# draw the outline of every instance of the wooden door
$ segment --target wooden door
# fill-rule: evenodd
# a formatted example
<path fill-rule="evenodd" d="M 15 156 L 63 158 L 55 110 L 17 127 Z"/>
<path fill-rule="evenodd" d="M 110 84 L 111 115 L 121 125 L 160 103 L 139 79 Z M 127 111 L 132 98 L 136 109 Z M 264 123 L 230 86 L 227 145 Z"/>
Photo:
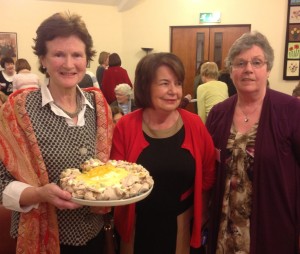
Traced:
<path fill-rule="evenodd" d="M 220 69 L 224 68 L 224 61 L 227 55 L 229 49 L 234 41 L 244 33 L 250 31 L 250 25 L 238 25 L 234 26 L 231 25 L 227 26 L 206 26 L 184 27 L 171 27 L 171 52 L 177 55 L 182 61 L 184 65 L 186 74 L 184 85 L 183 94 L 191 94 L 194 99 L 195 96 L 193 86 L 195 74 L 200 62 L 207 61 L 213 61 L 217 63 L 219 68 Z M 194 112 L 194 105 L 189 105 L 187 109 Z"/>

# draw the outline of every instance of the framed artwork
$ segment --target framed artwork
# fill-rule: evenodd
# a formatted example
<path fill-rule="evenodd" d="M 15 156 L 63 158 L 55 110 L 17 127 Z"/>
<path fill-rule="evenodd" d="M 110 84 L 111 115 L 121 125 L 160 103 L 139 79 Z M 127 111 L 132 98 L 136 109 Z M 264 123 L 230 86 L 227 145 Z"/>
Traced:
<path fill-rule="evenodd" d="M 0 32 L 0 59 L 1 61 L 2 57 L 12 57 L 16 62 L 18 54 L 17 45 L 17 33 L 5 32 Z"/>
<path fill-rule="evenodd" d="M 295 5 L 300 4 L 300 0 L 291 0 L 290 3 L 291 5 Z"/>
<path fill-rule="evenodd" d="M 288 6 L 286 34 L 286 39 L 285 50 L 284 61 L 283 80 L 300 80 L 300 0 L 288 0 Z"/>

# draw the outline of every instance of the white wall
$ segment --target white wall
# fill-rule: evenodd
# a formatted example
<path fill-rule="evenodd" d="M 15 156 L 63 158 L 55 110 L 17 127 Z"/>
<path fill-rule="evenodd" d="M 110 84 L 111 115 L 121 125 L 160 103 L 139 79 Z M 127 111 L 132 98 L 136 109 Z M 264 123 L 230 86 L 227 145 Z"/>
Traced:
<path fill-rule="evenodd" d="M 287 0 L 272 1 L 268 0 L 169 0 L 138 0 L 135 6 L 127 11 L 119 12 L 117 7 L 54 1 L 38 0 L 0 0 L 1 12 L 0 32 L 17 32 L 18 40 L 18 57 L 27 58 L 37 73 L 37 58 L 33 55 L 31 47 L 35 36 L 35 31 L 41 21 L 56 12 L 65 11 L 76 12 L 82 16 L 93 38 L 95 49 L 99 52 L 103 50 L 120 53 L 122 65 L 128 72 L 133 82 L 135 67 L 140 58 L 145 55 L 140 47 L 154 47 L 154 52 L 170 50 L 170 26 L 176 26 L 199 25 L 199 12 L 221 11 L 221 25 L 230 24 L 251 24 L 253 30 L 258 30 L 267 36 L 275 52 L 275 59 L 274 66 L 269 79 L 272 88 L 290 94 L 298 81 L 283 81 L 283 75 L 284 53 L 286 28 Z M 97 67 L 98 53 L 89 69 L 94 72 Z"/>

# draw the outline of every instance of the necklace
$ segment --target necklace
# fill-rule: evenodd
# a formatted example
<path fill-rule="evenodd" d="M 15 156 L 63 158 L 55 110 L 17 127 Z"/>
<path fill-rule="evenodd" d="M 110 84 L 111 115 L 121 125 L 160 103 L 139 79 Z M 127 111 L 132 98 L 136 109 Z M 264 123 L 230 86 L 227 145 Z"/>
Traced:
<path fill-rule="evenodd" d="M 256 113 L 256 109 L 257 110 L 259 106 L 258 106 L 254 108 L 254 110 L 247 114 L 239 107 L 240 110 L 244 116 L 244 122 L 247 123 L 248 123 L 250 119 L 249 119 L 248 115 L 252 115 L 255 111 Z"/>
<path fill-rule="evenodd" d="M 249 120 L 248 116 L 244 113 L 243 112 L 244 116 L 244 122 L 248 122 Z"/>
<path fill-rule="evenodd" d="M 78 115 L 82 108 L 82 102 L 81 97 L 79 93 L 77 93 L 76 98 L 76 106 L 77 104 L 75 112 L 69 112 L 65 110 L 54 101 L 52 102 L 66 114 L 71 118 L 73 118 L 77 116 L 78 116 Z"/>

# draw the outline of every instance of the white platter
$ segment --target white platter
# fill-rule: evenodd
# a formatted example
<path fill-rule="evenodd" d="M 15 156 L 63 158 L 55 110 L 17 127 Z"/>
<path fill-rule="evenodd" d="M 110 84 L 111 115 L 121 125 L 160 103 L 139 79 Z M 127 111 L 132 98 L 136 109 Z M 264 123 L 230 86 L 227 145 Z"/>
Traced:
<path fill-rule="evenodd" d="M 120 206 L 135 203 L 144 199 L 150 194 L 153 188 L 153 185 L 148 191 L 142 194 L 131 198 L 119 200 L 99 200 L 95 201 L 82 199 L 75 198 L 71 198 L 73 202 L 81 205 L 90 206 L 97 206 L 101 207 L 101 206 L 105 207 L 114 206 Z"/>

